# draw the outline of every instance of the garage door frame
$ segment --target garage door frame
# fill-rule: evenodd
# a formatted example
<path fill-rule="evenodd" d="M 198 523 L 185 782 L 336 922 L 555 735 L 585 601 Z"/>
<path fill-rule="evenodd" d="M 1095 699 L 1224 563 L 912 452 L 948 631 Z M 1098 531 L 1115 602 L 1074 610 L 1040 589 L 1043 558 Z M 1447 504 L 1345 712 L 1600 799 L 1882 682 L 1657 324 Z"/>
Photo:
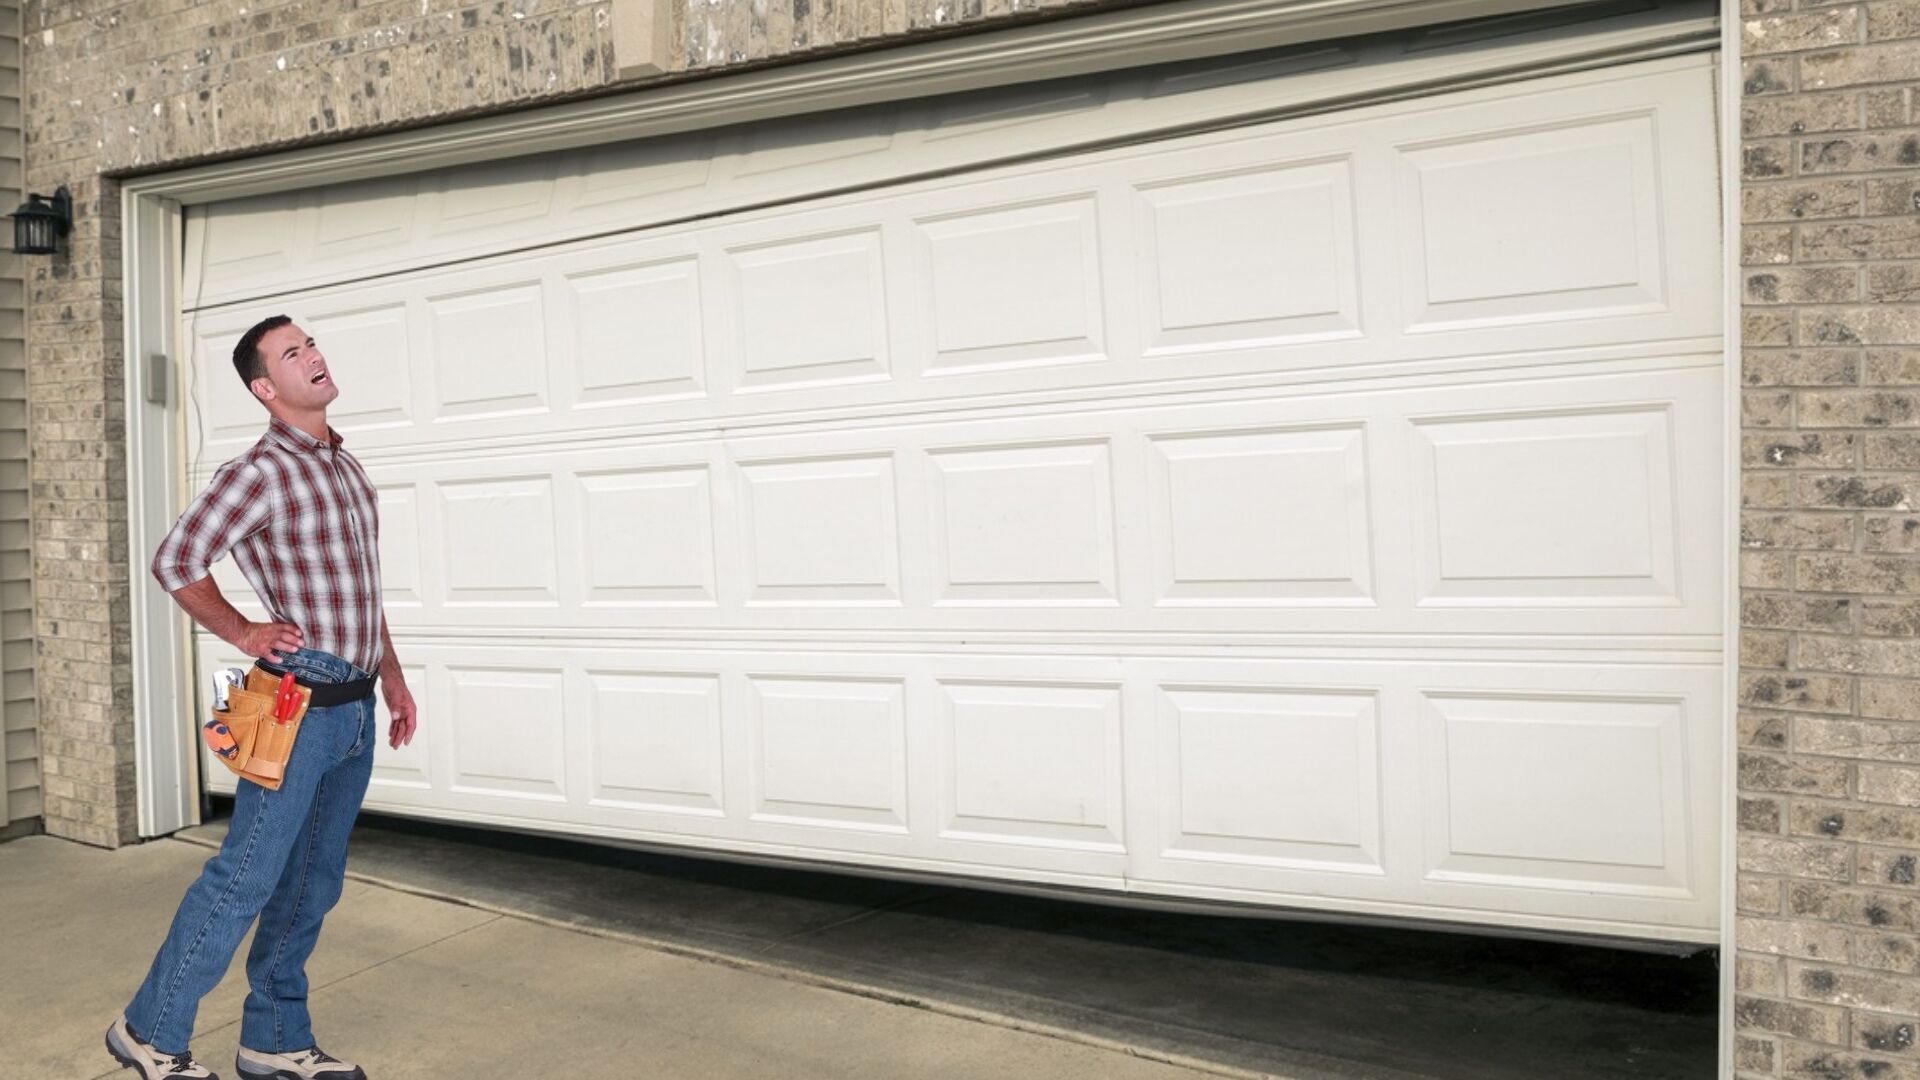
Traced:
<path fill-rule="evenodd" d="M 190 627 L 147 574 L 146 560 L 184 500 L 184 426 L 176 376 L 183 361 L 178 296 L 182 213 L 191 205 L 266 193 L 865 104 L 1205 57 L 1425 23 L 1559 6 L 1551 0 L 1436 0 L 1416 6 L 1391 0 L 1189 0 L 955 38 L 330 145 L 128 179 L 122 188 L 130 574 L 139 832 L 160 836 L 197 821 L 199 784 L 189 711 L 192 701 Z M 1712 20 L 1611 33 L 1570 35 L 1478 50 L 1468 59 L 1439 57 L 1419 81 L 1373 88 L 1373 97 L 1426 93 L 1703 48 Z M 1718 22 L 1720 143 L 1724 287 L 1725 429 L 1737 442 L 1739 328 L 1737 247 L 1724 238 L 1737 237 L 1738 8 L 1723 0 Z M 1721 908 L 1723 954 L 1731 956 L 1734 888 L 1732 747 L 1737 664 L 1737 560 L 1728 557 L 1724 577 L 1724 678 Z M 1723 552 L 1737 550 L 1738 453 L 1724 454 Z M 1722 1056 L 1730 1046 L 1731 965 L 1723 965 Z M 1325 110 L 1353 103 L 1349 86 L 1317 102 Z"/>

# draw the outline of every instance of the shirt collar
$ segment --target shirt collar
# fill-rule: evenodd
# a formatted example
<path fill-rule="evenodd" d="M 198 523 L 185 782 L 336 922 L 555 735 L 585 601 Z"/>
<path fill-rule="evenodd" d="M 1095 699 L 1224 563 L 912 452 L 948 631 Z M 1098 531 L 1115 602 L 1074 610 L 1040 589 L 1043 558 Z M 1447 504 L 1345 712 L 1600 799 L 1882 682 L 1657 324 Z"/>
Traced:
<path fill-rule="evenodd" d="M 312 452 L 339 448 L 344 442 L 343 438 L 332 426 L 328 427 L 329 440 L 325 443 L 276 417 L 271 417 L 267 434 L 288 449 L 298 452 Z"/>

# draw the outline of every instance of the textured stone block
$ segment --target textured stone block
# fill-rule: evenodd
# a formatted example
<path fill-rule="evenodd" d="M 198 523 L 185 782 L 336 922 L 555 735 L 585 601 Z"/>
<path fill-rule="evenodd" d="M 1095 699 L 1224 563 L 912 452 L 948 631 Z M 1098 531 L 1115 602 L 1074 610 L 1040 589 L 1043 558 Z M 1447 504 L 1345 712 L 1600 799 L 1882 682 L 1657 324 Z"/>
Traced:
<path fill-rule="evenodd" d="M 1864 760 L 1909 763 L 1920 763 L 1920 725 L 1824 717 L 1805 716 L 1795 718 L 1791 729 L 1791 748 L 1795 753 L 1814 754 Z"/>
<path fill-rule="evenodd" d="M 1743 673 L 1740 678 L 1740 703 L 1748 705 L 1823 713 L 1851 713 L 1852 679 L 1844 676 L 1803 674 Z"/>
<path fill-rule="evenodd" d="M 1839 964 L 1850 963 L 1853 931 L 1843 926 L 1749 917 L 1739 919 L 1736 924 L 1737 939 L 1744 950 L 1804 959 L 1823 960 Z"/>
<path fill-rule="evenodd" d="M 1809 1001 L 1843 1005 L 1883 1012 L 1920 1013 L 1920 982 L 1876 973 L 1859 972 L 1818 964 L 1789 962 L 1789 992 L 1792 997 Z"/>
<path fill-rule="evenodd" d="M 1852 267 L 1816 267 L 1812 268 L 1785 268 L 1748 272 L 1744 282 L 1745 297 L 1748 303 L 1767 304 L 1847 303 L 1858 299 L 1860 271 Z"/>
<path fill-rule="evenodd" d="M 1859 714 L 1864 717 L 1904 721 L 1920 721 L 1920 682 L 1902 680 L 1861 678 L 1859 690 Z"/>
<path fill-rule="evenodd" d="M 1911 1017 L 1859 1014 L 1854 1018 L 1853 1033 L 1853 1044 L 1855 1048 L 1881 1053 L 1903 1054 L 1911 1052 L 1915 1046 L 1916 1030 L 1920 1028 L 1920 1022 Z"/>
<path fill-rule="evenodd" d="M 1801 879 L 1813 879 L 1844 883 L 1850 881 L 1852 870 L 1852 849 L 1846 844 L 1809 842 L 1745 832 L 1737 838 L 1738 867 L 1741 871 Z"/>
<path fill-rule="evenodd" d="M 1748 752 L 1741 752 L 1738 757 L 1738 778 L 1742 791 L 1773 792 L 1801 795 L 1816 795 L 1846 799 L 1848 792 L 1848 769 L 1845 762 L 1814 759 L 1797 759 L 1782 755 Z"/>
<path fill-rule="evenodd" d="M 1811 881 L 1786 882 L 1784 914 L 1844 923 L 1855 926 L 1912 933 L 1916 925 L 1916 911 L 1920 909 L 1920 903 L 1911 895 Z"/>
<path fill-rule="evenodd" d="M 1783 800 L 1758 796 L 1741 796 L 1737 801 L 1736 819 L 1738 831 L 1765 834 L 1779 834 L 1782 830 L 1785 812 Z"/>
<path fill-rule="evenodd" d="M 1741 1029 L 1771 1032 L 1813 1041 L 1837 1044 L 1845 1040 L 1845 1011 L 1836 1008 L 1755 997 L 1741 996 L 1735 1000 L 1735 1019 Z"/>
<path fill-rule="evenodd" d="M 1828 1047 L 1785 1041 L 1781 1057 L 1781 1075 L 1789 1080 L 1920 1080 L 1920 1069 L 1910 1063 L 1853 1053 Z"/>
<path fill-rule="evenodd" d="M 1855 545 L 1855 520 L 1852 514 L 1819 512 L 1744 512 L 1741 517 L 1740 542 L 1743 548 L 1831 551 L 1851 551 Z M 1774 625 L 1770 623 L 1748 621 L 1743 614 L 1743 622 L 1759 626 Z M 1843 610 L 1848 601 L 1838 601 Z"/>
<path fill-rule="evenodd" d="M 1768 668 L 1783 669 L 1787 667 L 1790 636 L 1785 632 L 1766 631 L 1743 627 L 1739 631 L 1739 664 L 1746 668 Z"/>
<path fill-rule="evenodd" d="M 1806 221 L 1859 217 L 1865 201 L 1865 185 L 1860 179 L 1820 179 L 1803 182 L 1776 182 L 1745 185 L 1742 190 L 1742 221 L 1749 223 Z"/>
<path fill-rule="evenodd" d="M 1843 91 L 1838 93 L 1761 98 L 1746 103 L 1741 110 L 1742 135 L 1746 138 L 1760 138 L 1857 129 L 1861 127 L 1862 113 L 1858 92 Z"/>
<path fill-rule="evenodd" d="M 1809 262 L 1908 259 L 1920 257 L 1920 221 L 1900 218 L 1873 220 L 1813 223 L 1799 228 L 1800 260 Z M 1898 206 L 1898 200 L 1891 199 L 1880 189 L 1876 200 L 1876 187 L 1870 182 L 1868 214 L 1912 212 L 1911 206 L 1905 211 L 1883 209 L 1890 203 Z"/>
<path fill-rule="evenodd" d="M 1840 7 L 1806 13 L 1774 15 L 1747 20 L 1742 27 L 1742 56 L 1753 56 L 1834 46 L 1854 42 L 1860 37 L 1860 13 L 1856 7 Z"/>
<path fill-rule="evenodd" d="M 1920 67 L 1920 41 L 1898 41 L 1860 47 L 1803 53 L 1798 57 L 1801 87 L 1810 90 L 1909 81 Z"/>

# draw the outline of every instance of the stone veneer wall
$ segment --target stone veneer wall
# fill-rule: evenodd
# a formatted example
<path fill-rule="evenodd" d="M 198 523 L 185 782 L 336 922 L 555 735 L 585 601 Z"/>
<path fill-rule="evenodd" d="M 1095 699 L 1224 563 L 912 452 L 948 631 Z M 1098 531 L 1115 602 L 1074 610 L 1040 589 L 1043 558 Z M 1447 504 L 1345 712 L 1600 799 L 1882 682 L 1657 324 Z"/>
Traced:
<path fill-rule="evenodd" d="M 1906 0 L 1827 5 L 1812 0 L 1744 0 L 1741 136 L 1743 392 L 1738 847 L 1737 1064 L 1741 1076 L 1895 1080 L 1920 1077 L 1915 1045 L 1920 1005 L 1920 685 L 1920 301 L 1920 136 L 1913 111 L 1920 72 L 1920 2 Z"/>

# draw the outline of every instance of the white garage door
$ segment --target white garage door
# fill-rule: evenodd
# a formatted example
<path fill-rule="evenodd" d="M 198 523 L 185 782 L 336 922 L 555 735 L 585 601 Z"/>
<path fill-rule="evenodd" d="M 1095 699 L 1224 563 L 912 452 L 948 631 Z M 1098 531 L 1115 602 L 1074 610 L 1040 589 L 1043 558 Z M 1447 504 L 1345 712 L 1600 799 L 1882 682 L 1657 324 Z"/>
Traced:
<path fill-rule="evenodd" d="M 381 488 L 386 599 L 425 724 L 411 749 L 379 752 L 370 807 L 454 820 L 1093 890 L 1709 941 L 1717 912 L 1723 453 L 1716 176 L 1709 58 L 1686 57 L 972 170 L 970 156 L 1054 146 L 1148 116 L 1277 92 L 1273 81 L 1190 89 L 1125 76 L 957 102 L 925 103 L 215 206 L 189 219 L 190 489 L 256 438 L 264 422 L 227 361 L 241 328 L 283 310 L 316 334 L 343 387 L 333 418 Z M 238 660 L 223 642 L 201 638 L 202 669 Z M 230 596 L 252 598 L 229 561 L 217 573 Z"/>

